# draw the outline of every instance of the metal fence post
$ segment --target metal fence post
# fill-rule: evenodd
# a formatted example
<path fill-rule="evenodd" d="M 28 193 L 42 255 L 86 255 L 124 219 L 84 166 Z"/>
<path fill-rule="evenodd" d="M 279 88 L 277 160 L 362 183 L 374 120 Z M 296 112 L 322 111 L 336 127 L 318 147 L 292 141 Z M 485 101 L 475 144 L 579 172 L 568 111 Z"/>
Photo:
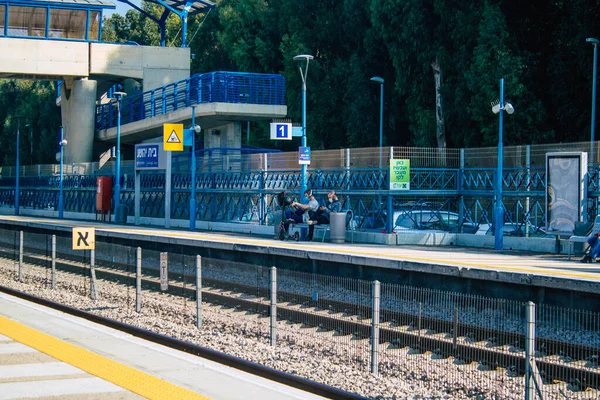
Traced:
<path fill-rule="evenodd" d="M 380 335 L 379 328 L 380 306 L 380 282 L 376 280 L 372 284 L 372 312 L 371 347 L 371 373 L 378 376 L 379 352 L 379 341 Z"/>
<path fill-rule="evenodd" d="M 458 213 L 460 231 L 458 232 L 463 233 L 464 217 L 464 213 L 465 209 L 464 205 L 463 186 L 463 177 L 465 165 L 465 159 L 464 148 L 461 148 L 459 153 L 460 157 L 460 166 L 458 172 L 457 180 L 456 181 L 457 185 L 456 189 L 459 194 L 459 208 Z M 478 221 L 472 221 L 476 223 Z"/>
<path fill-rule="evenodd" d="M 526 309 L 526 317 L 527 321 L 526 334 L 526 359 L 525 390 L 525 400 L 534 400 L 535 398 L 532 375 L 533 375 L 531 365 L 535 350 L 535 306 L 532 302 L 528 302 Z"/>
<path fill-rule="evenodd" d="M 275 266 L 271 267 L 271 272 L 270 276 L 271 280 L 270 301 L 270 330 L 271 346 L 275 346 L 277 339 L 277 270 Z"/>
<path fill-rule="evenodd" d="M 93 250 L 90 250 L 90 276 L 91 280 L 90 285 L 90 297 L 92 300 L 96 300 L 96 286 L 95 265 L 95 250 L 91 249 Z"/>
<path fill-rule="evenodd" d="M 526 145 L 526 180 L 525 182 L 526 186 L 526 191 L 529 192 L 531 184 L 531 145 Z M 530 197 L 528 196 L 526 197 L 525 214 L 525 237 L 529 237 L 529 228 L 530 214 L 531 216 L 530 209 Z M 587 208 L 587 200 L 585 203 Z"/>
<path fill-rule="evenodd" d="M 19 280 L 21 282 L 23 282 L 23 236 L 23 231 L 20 231 L 19 236 L 19 266 L 18 270 Z"/>
<path fill-rule="evenodd" d="M 267 179 L 268 167 L 268 154 L 264 152 L 261 156 L 262 163 L 261 164 L 261 170 L 259 182 L 258 211 L 259 215 L 258 216 L 260 225 L 266 225 L 267 202 L 267 198 L 265 192 L 265 183 Z"/>
<path fill-rule="evenodd" d="M 202 293 L 201 264 L 201 256 L 197 254 L 196 259 L 196 307 L 197 317 L 196 326 L 199 330 L 202 326 L 202 305 L 201 307 L 202 299 Z"/>
<path fill-rule="evenodd" d="M 137 247 L 136 256 L 136 312 L 139 313 L 141 312 L 141 297 L 142 275 L 142 251 L 141 247 Z"/>
<path fill-rule="evenodd" d="M 536 391 L 540 399 L 544 399 L 540 375 L 535 362 L 535 327 L 536 323 L 535 304 L 531 301 L 526 304 L 526 319 L 527 323 L 526 332 L 526 345 L 525 354 L 526 358 L 525 391 L 525 400 L 535 400 Z"/>
<path fill-rule="evenodd" d="M 51 288 L 55 290 L 56 278 L 56 235 L 52 234 L 52 252 L 51 273 Z"/>

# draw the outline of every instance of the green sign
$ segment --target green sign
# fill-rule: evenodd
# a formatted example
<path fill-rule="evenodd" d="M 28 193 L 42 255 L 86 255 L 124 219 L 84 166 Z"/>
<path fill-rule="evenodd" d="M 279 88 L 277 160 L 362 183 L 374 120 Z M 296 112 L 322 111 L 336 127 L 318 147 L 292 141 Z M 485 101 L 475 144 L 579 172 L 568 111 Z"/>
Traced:
<path fill-rule="evenodd" d="M 406 159 L 390 159 L 390 190 L 410 190 L 410 160 Z"/>

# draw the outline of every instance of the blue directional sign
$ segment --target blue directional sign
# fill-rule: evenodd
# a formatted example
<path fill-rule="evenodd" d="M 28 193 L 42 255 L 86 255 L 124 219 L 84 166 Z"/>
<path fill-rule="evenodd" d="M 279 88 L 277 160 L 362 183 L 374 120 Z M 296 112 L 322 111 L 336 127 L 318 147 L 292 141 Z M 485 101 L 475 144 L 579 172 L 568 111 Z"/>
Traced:
<path fill-rule="evenodd" d="M 135 166 L 136 170 L 143 169 L 165 169 L 164 152 L 160 143 L 154 143 L 152 144 L 139 144 L 135 146 Z"/>
<path fill-rule="evenodd" d="M 292 140 L 292 123 L 281 123 L 275 122 L 270 124 L 270 138 L 273 140 Z"/>
<path fill-rule="evenodd" d="M 300 146 L 298 155 L 299 159 L 299 164 L 304 164 L 309 165 L 310 163 L 310 147 L 306 147 Z"/>

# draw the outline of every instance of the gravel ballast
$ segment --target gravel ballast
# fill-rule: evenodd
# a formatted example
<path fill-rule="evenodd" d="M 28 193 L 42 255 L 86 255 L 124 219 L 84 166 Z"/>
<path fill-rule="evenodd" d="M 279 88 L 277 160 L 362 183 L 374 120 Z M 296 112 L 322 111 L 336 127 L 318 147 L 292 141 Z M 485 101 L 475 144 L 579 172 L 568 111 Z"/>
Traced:
<path fill-rule="evenodd" d="M 408 348 L 393 348 L 386 343 L 381 345 L 379 377 L 369 373 L 370 347 L 368 339 L 356 340 L 349 335 L 337 335 L 333 332 L 278 320 L 278 346 L 269 346 L 269 318 L 244 311 L 203 303 L 202 329 L 196 329 L 195 301 L 159 292 L 143 291 L 142 313 L 135 313 L 135 288 L 112 282 L 97 280 L 97 300 L 93 301 L 89 299 L 89 278 L 58 271 L 56 290 L 50 290 L 48 269 L 26 264 L 23 283 L 18 281 L 15 262 L 3 259 L 0 263 L 0 285 L 80 309 L 238 357 L 374 399 L 524 399 L 524 379 L 505 370 L 488 371 L 477 363 L 465 364 L 451 358 L 442 358 L 430 353 L 420 354 Z M 546 391 L 547 399 L 597 399 L 597 393 L 571 391 L 567 384 L 554 384 Z"/>

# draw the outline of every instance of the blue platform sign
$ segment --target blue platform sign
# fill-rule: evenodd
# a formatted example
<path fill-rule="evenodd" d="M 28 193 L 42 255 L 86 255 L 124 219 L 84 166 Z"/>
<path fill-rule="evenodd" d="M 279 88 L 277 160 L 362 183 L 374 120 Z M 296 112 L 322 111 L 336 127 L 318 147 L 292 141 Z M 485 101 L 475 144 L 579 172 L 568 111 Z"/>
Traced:
<path fill-rule="evenodd" d="M 273 140 L 292 140 L 292 123 L 282 123 L 274 122 L 270 124 L 270 138 Z"/>
<path fill-rule="evenodd" d="M 304 147 L 300 146 L 298 155 L 299 159 L 299 164 L 302 165 L 304 164 L 309 165 L 310 163 L 310 147 Z"/>
<path fill-rule="evenodd" d="M 145 169 L 145 170 L 160 169 L 165 169 L 164 152 L 160 143 L 154 143 L 152 144 L 139 144 L 135 146 L 135 166 L 136 170 Z"/>

